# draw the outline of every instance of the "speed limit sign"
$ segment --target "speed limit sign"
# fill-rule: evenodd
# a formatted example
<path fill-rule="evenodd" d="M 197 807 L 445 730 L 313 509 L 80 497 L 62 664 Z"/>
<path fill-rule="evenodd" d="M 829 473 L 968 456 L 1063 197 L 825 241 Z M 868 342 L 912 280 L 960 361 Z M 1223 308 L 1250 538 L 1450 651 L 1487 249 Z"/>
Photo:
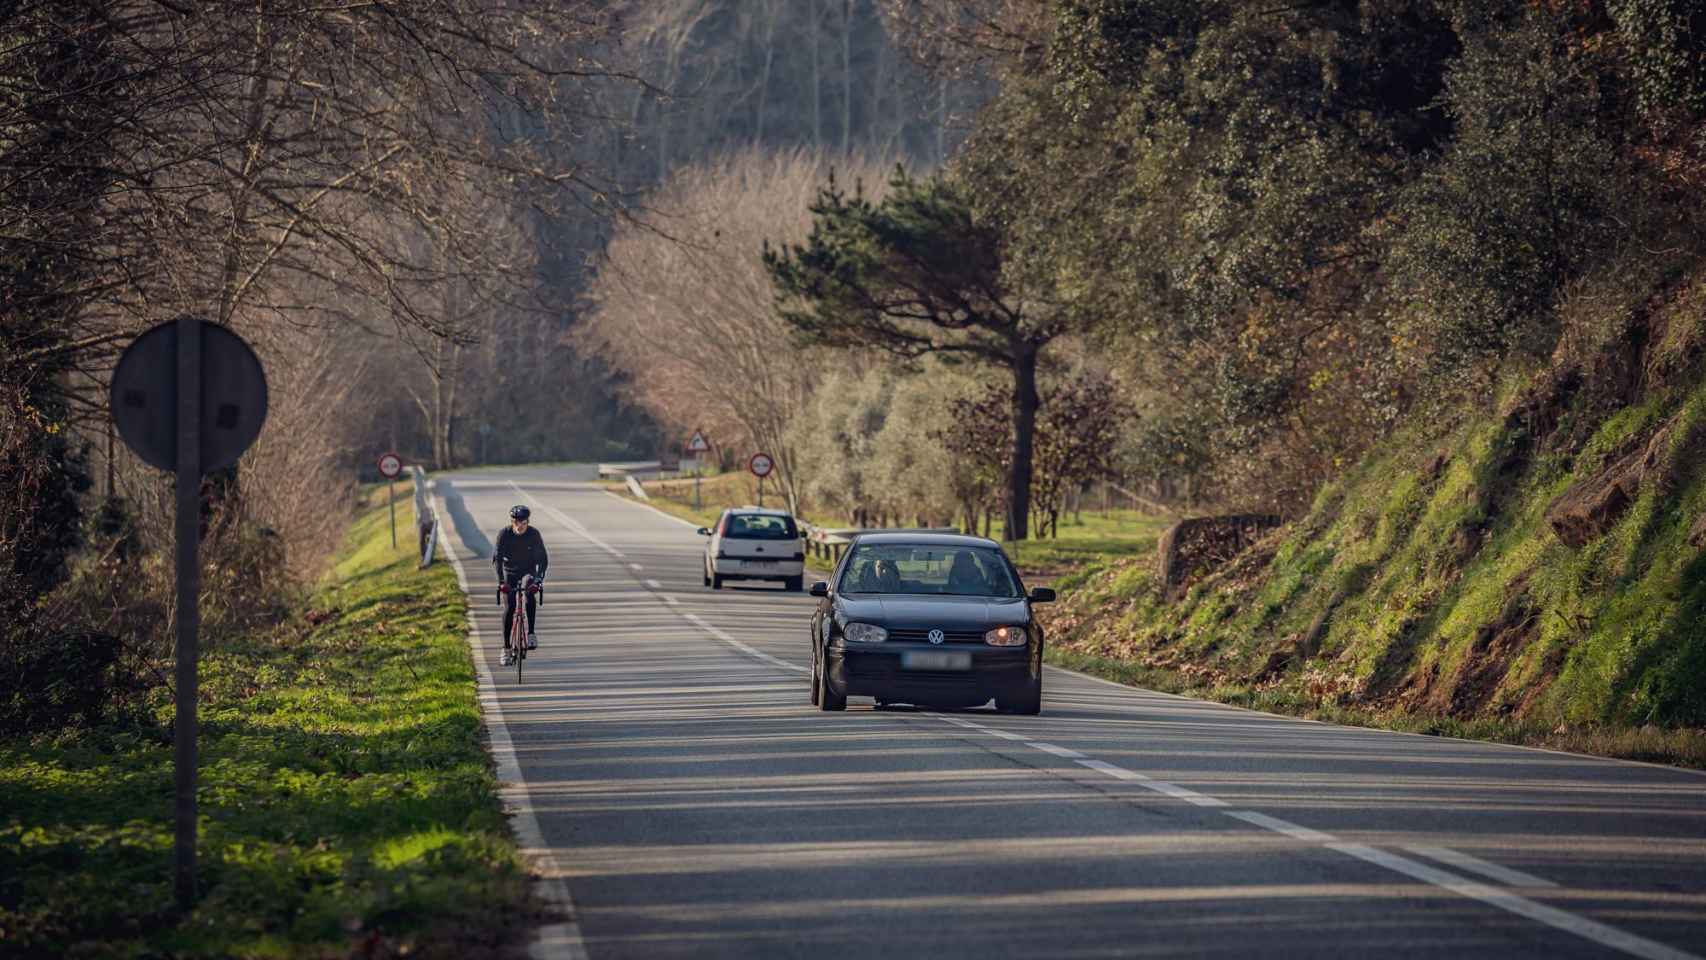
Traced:
<path fill-rule="evenodd" d="M 773 472 L 774 466 L 773 460 L 767 453 L 757 453 L 749 460 L 749 470 L 760 479 L 767 477 Z"/>
<path fill-rule="evenodd" d="M 400 474 L 403 466 L 401 459 L 394 453 L 387 452 L 378 458 L 377 464 L 379 472 L 387 479 L 393 479 Z"/>

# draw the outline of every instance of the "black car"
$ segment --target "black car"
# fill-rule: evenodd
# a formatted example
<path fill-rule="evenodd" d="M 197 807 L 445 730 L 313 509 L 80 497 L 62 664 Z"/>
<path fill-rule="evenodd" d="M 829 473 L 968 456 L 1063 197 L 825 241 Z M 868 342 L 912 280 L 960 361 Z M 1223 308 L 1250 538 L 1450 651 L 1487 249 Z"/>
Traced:
<path fill-rule="evenodd" d="M 820 600 L 812 620 L 813 702 L 826 711 L 844 710 L 849 695 L 873 696 L 879 705 L 894 702 L 942 706 L 979 706 L 993 699 L 1001 711 L 1035 715 L 1041 709 L 1043 634 L 1033 617 L 1032 604 L 1054 600 L 1054 591 L 1042 587 L 1027 594 L 1015 568 L 995 541 L 971 536 L 894 532 L 861 535 L 849 546 L 829 581 L 814 582 L 810 592 Z"/>

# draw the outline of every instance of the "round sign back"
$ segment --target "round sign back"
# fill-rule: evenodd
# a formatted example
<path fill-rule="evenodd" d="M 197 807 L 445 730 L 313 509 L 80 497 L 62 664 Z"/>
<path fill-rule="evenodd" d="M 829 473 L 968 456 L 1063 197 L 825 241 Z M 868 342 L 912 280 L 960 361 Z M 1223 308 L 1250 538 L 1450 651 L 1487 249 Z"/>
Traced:
<path fill-rule="evenodd" d="M 252 349 L 231 330 L 203 321 L 199 325 L 201 394 L 200 401 L 200 468 L 204 474 L 234 463 L 257 437 L 266 417 L 268 394 L 264 370 Z M 113 374 L 110 389 L 111 412 L 119 435 L 142 460 L 160 469 L 174 470 L 177 463 L 177 362 L 178 322 L 172 321 L 158 325 L 141 335 L 124 351 Z"/>
<path fill-rule="evenodd" d="M 399 475 L 402 469 L 402 461 L 396 454 L 387 452 L 378 458 L 377 465 L 380 474 L 388 479 L 394 478 Z"/>
<path fill-rule="evenodd" d="M 762 453 L 757 453 L 749 460 L 749 469 L 756 477 L 763 478 L 767 476 L 773 471 L 774 465 L 773 459 L 769 455 Z"/>

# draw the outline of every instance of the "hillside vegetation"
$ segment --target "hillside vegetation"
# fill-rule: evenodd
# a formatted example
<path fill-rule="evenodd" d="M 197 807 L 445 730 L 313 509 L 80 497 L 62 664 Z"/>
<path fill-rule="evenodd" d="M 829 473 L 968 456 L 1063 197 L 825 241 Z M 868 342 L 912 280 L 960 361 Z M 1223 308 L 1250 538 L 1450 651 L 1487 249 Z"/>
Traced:
<path fill-rule="evenodd" d="M 1307 514 L 1218 567 L 1194 570 L 1168 600 L 1152 556 L 1112 562 L 1083 573 L 1051 618 L 1063 660 L 1160 684 L 1260 706 L 1405 726 L 1555 743 L 1620 754 L 1706 764 L 1706 713 L 1706 382 L 1701 361 L 1706 335 L 1706 279 L 1696 274 L 1631 319 L 1627 334 L 1579 363 L 1554 365 L 1503 391 L 1502 404 L 1436 437 L 1417 427 L 1383 445 L 1318 494 Z"/>

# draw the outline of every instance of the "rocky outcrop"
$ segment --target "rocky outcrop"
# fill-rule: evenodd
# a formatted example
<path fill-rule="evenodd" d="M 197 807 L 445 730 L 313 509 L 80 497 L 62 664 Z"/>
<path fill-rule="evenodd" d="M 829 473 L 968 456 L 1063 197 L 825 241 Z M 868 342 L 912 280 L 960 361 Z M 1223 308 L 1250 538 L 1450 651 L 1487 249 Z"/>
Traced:
<path fill-rule="evenodd" d="M 1606 533 L 1635 501 L 1644 485 L 1663 484 L 1668 480 L 1669 458 L 1675 426 L 1674 422 L 1654 433 L 1645 444 L 1638 444 L 1595 475 L 1572 486 L 1556 499 L 1548 509 L 1546 519 L 1560 541 L 1578 549 Z"/>
<path fill-rule="evenodd" d="M 1176 523 L 1163 534 L 1158 547 L 1159 578 L 1167 599 L 1174 599 L 1194 580 L 1231 560 L 1281 523 L 1277 516 L 1261 514 L 1240 514 L 1214 517 L 1189 518 Z"/>

